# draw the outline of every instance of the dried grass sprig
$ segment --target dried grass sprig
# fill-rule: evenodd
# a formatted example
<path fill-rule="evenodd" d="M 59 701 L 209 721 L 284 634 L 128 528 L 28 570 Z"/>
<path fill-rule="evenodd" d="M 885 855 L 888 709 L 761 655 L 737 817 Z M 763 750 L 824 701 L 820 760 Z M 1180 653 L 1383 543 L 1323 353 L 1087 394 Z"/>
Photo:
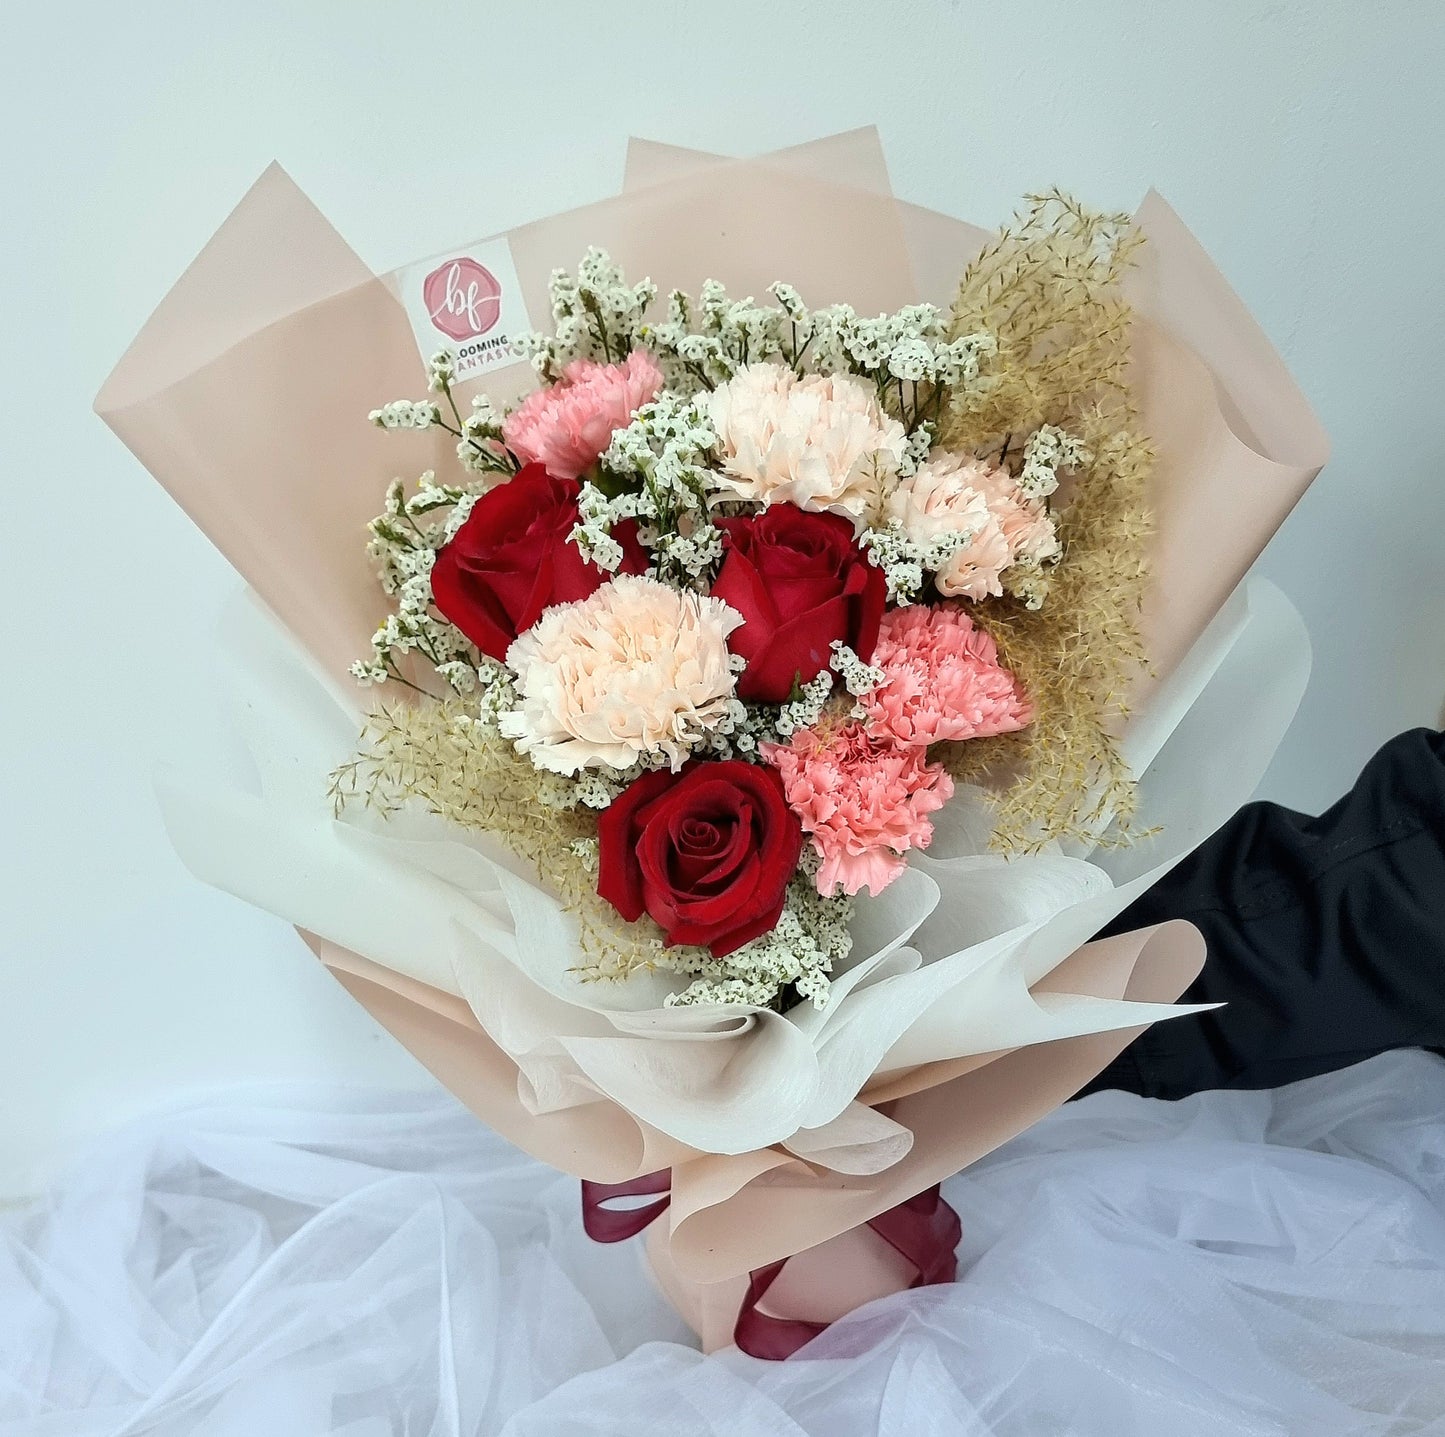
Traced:
<path fill-rule="evenodd" d="M 1001 452 L 1045 423 L 1079 434 L 1090 454 L 1059 503 L 1056 517 L 1063 558 L 1051 572 L 1047 602 L 1035 611 L 1006 596 L 978 604 L 973 615 L 998 641 L 1003 660 L 1018 674 L 1035 707 L 1035 722 L 1018 734 L 950 746 L 944 760 L 957 778 L 988 782 L 997 793 L 996 846 L 1026 852 L 1051 839 L 1093 838 L 1112 817 L 1116 835 L 1127 835 L 1135 785 L 1114 741 L 1131 682 L 1146 661 L 1138 621 L 1147 576 L 1145 554 L 1151 523 L 1145 498 L 1153 451 L 1139 430 L 1128 384 L 1130 311 L 1118 287 L 1142 238 L 1125 215 L 1095 214 L 1055 191 L 1030 198 L 1029 208 L 973 261 L 961 279 L 952 311 L 954 333 L 988 330 L 998 340 L 988 387 L 963 390 L 944 416 L 939 439 L 948 448 Z"/>
<path fill-rule="evenodd" d="M 456 696 L 443 700 L 381 704 L 368 715 L 356 755 L 334 771 L 327 789 L 337 815 L 356 803 L 386 818 L 412 803 L 461 828 L 488 834 L 535 868 L 541 880 L 579 924 L 579 947 L 586 960 L 576 970 L 586 978 L 622 978 L 635 971 L 662 966 L 688 971 L 688 956 L 701 963 L 707 954 L 664 949 L 661 930 L 648 918 L 626 925 L 596 892 L 595 858 L 596 816 L 590 809 L 558 807 L 548 788 L 550 779 L 491 726 L 472 717 L 473 700 Z"/>

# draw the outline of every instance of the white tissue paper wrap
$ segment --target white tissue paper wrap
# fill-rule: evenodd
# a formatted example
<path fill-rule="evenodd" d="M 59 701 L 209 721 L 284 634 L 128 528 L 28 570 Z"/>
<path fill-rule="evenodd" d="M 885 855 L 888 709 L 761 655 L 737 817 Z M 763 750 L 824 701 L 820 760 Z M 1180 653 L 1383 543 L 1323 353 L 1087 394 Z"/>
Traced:
<path fill-rule="evenodd" d="M 859 901 L 853 953 L 823 1009 L 804 1004 L 784 1014 L 744 1007 L 663 1007 L 677 975 L 650 973 L 616 983 L 579 980 L 575 922 L 520 862 L 491 840 L 417 812 L 383 820 L 360 809 L 333 816 L 326 776 L 355 750 L 363 695 L 339 690 L 257 602 L 236 606 L 221 636 L 231 750 L 198 776 L 169 774 L 160 783 L 166 821 L 178 852 L 197 876 L 373 962 L 465 1000 L 486 1032 L 517 1064 L 522 1105 L 537 1114 L 610 1098 L 649 1126 L 699 1151 L 734 1155 L 777 1144 L 841 1172 L 877 1173 L 906 1154 L 913 1135 L 885 1115 L 854 1100 L 871 1078 L 929 1062 L 1000 1052 L 1082 1034 L 1129 1029 L 1196 1009 L 1030 990 L 1250 797 L 1297 706 L 1309 668 L 1308 642 L 1296 612 L 1270 584 L 1247 582 L 1130 725 L 1124 748 L 1140 779 L 1138 825 L 1160 832 L 1132 847 L 1007 857 L 987 851 L 988 817 L 979 795 L 964 790 L 937 816 L 935 840 L 880 897 Z"/>

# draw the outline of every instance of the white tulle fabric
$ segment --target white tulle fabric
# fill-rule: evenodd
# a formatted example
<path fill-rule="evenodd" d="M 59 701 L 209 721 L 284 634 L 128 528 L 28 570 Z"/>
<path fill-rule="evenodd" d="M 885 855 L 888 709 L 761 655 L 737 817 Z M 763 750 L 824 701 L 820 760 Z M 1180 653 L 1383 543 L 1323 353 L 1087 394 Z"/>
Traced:
<path fill-rule="evenodd" d="M 704 1359 L 646 1278 L 638 1243 L 595 1247 L 579 1232 L 577 1185 L 511 1149 L 446 1096 L 275 1090 L 157 1117 L 98 1145 L 39 1208 L 5 1219 L 0 1257 L 0 1433 L 5 1437 L 453 1437 L 639 1433 L 851 1437 L 855 1434 L 1116 1437 L 1445 1434 L 1445 1061 L 1410 1051 L 1271 1094 L 1210 1094 L 1172 1105 L 1104 1093 L 1065 1108 L 944 1187 L 965 1223 L 959 1283 L 878 1301 L 837 1324 L 787 1364 L 756 1363 L 732 1350 Z"/>

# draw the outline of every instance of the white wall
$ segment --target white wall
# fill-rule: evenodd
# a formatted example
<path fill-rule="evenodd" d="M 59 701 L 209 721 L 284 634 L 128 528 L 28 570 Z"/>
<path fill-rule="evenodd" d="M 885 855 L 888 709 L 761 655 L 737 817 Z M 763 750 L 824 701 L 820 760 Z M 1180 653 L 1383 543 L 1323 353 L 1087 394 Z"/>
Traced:
<path fill-rule="evenodd" d="M 1130 207 L 1152 182 L 1180 209 L 1285 353 L 1335 438 L 1335 459 L 1261 563 L 1303 609 L 1314 634 L 1317 670 L 1302 713 L 1266 784 L 1267 794 L 1304 807 L 1326 803 L 1391 732 L 1436 719 L 1445 685 L 1441 375 L 1442 84 L 1445 8 L 1435 0 L 989 0 L 770 0 L 384 5 L 364 0 L 249 0 L 241 5 L 8 1 L 0 50 L 0 284 L 3 288 L 0 547 L 4 664 L 0 981 L 0 1195 L 31 1190 L 86 1134 L 159 1099 L 238 1079 L 333 1075 L 340 1080 L 423 1081 L 420 1071 L 331 984 L 285 927 L 192 883 L 168 851 L 149 792 L 149 772 L 165 755 L 185 752 L 204 709 L 186 681 L 233 575 L 89 410 L 93 392 L 146 315 L 267 161 L 278 157 L 378 270 L 616 188 L 627 133 L 747 153 L 876 121 L 901 195 L 987 223 L 1003 219 L 1023 190 L 1058 182 L 1098 205 Z"/>

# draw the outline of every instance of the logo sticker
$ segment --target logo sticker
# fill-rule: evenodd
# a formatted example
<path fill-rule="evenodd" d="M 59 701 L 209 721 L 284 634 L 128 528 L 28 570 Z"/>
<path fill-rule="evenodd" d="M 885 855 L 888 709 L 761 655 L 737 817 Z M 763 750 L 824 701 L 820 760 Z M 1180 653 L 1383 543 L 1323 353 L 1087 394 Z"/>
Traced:
<path fill-rule="evenodd" d="M 437 329 L 453 340 L 460 341 L 478 337 L 495 327 L 501 311 L 501 287 L 490 271 L 467 255 L 446 260 L 428 275 L 423 284 L 423 297 L 429 318 Z"/>
<path fill-rule="evenodd" d="M 511 348 L 513 338 L 531 328 L 507 239 L 501 238 L 423 261 L 401 272 L 402 296 L 424 361 L 444 347 L 456 354 L 456 375 L 459 383 L 520 361 Z"/>

